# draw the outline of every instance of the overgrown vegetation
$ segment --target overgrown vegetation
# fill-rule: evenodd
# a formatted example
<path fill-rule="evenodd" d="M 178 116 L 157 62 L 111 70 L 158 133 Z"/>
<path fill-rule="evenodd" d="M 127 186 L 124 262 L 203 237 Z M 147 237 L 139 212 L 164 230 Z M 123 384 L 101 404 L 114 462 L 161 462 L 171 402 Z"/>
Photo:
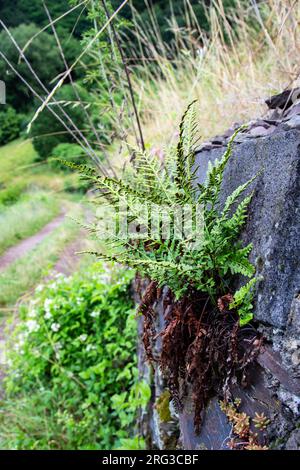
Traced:
<path fill-rule="evenodd" d="M 36 162 L 37 155 L 30 140 L 17 140 L 0 148 L 0 162 L 1 166 L 0 175 L 0 203 L 4 206 L 11 206 L 24 196 L 27 197 L 40 191 L 44 194 L 47 193 L 55 193 L 59 193 L 61 201 L 65 196 L 64 192 L 78 192 L 82 191 L 83 184 L 75 174 L 68 174 L 56 165 L 55 169 L 50 161 Z M 63 154 L 67 160 L 69 158 L 68 154 L 64 153 Z"/>
<path fill-rule="evenodd" d="M 37 161 L 48 159 L 57 145 L 65 143 L 72 143 L 75 145 L 73 136 L 66 131 L 56 117 L 50 111 L 46 110 L 39 117 L 32 129 L 30 134 L 33 139 L 33 145 L 38 155 Z M 63 120 L 67 120 L 62 111 L 59 107 L 62 107 L 77 128 L 88 138 L 90 133 L 86 120 L 86 116 L 83 107 L 89 107 L 91 104 L 91 98 L 88 93 L 78 86 L 76 86 L 76 93 L 71 85 L 64 85 L 57 95 L 58 106 L 53 102 L 53 108 L 58 116 Z"/>
<path fill-rule="evenodd" d="M 224 0 L 214 0 L 206 12 L 209 25 L 209 34 L 204 30 L 198 15 L 194 15 L 186 0 L 188 19 L 183 26 L 172 14 L 168 22 L 169 30 L 174 31 L 175 39 L 170 43 L 163 40 L 158 29 L 143 21 L 136 14 L 135 33 L 152 58 L 140 60 L 140 48 L 136 50 L 134 56 L 137 60 L 132 79 L 135 91 L 140 100 L 141 116 L 145 141 L 151 143 L 155 149 L 160 149 L 177 139 L 174 131 L 188 102 L 198 98 L 201 108 L 199 123 L 202 141 L 221 134 L 236 122 L 242 123 L 263 115 L 266 111 L 264 100 L 268 97 L 285 89 L 299 86 L 299 57 L 300 38 L 298 25 L 300 16 L 300 3 L 287 0 L 268 0 L 264 2 L 253 1 L 249 2 L 237 1 L 235 7 L 226 11 Z"/>
<path fill-rule="evenodd" d="M 136 361 L 136 323 L 134 305 L 128 293 L 133 273 L 116 267 L 112 269 L 106 265 L 97 264 L 84 272 L 80 272 L 68 278 L 58 276 L 48 284 L 38 287 L 32 300 L 20 308 L 21 321 L 16 327 L 9 342 L 7 377 L 5 381 L 6 399 L 1 405 L 0 426 L 0 444 L 2 449 L 88 449 L 143 448 L 143 442 L 138 437 L 138 430 L 134 427 L 138 410 L 146 405 L 150 391 L 146 383 L 138 381 Z"/>

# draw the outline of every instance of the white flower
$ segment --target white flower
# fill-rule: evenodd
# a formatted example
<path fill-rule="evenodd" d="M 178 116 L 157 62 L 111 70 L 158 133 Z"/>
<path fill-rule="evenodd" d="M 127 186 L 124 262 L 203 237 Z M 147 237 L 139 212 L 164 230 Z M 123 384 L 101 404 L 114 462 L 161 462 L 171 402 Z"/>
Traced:
<path fill-rule="evenodd" d="M 52 331 L 57 332 L 60 328 L 60 324 L 56 323 L 53 323 L 51 326 Z"/>
<path fill-rule="evenodd" d="M 91 312 L 90 316 L 93 318 L 98 318 L 100 316 L 100 312 L 98 311 L 95 311 Z"/>
<path fill-rule="evenodd" d="M 41 292 L 42 292 L 42 291 L 44 287 L 44 286 L 40 284 L 40 286 L 39 284 L 36 288 L 36 292 L 39 292 L 37 293 Z"/>
<path fill-rule="evenodd" d="M 39 325 L 37 321 L 35 320 L 28 320 L 26 323 L 27 328 L 29 332 L 33 332 L 38 330 L 39 329 Z"/>
<path fill-rule="evenodd" d="M 48 298 L 46 298 L 44 302 L 44 308 L 45 310 L 49 310 L 49 308 L 50 308 L 52 304 L 52 300 Z"/>
<path fill-rule="evenodd" d="M 92 350 L 95 350 L 96 348 L 96 346 L 91 344 L 88 344 L 86 347 L 86 351 L 88 352 Z"/>
<path fill-rule="evenodd" d="M 84 334 L 80 335 L 78 339 L 83 342 L 86 341 L 87 337 L 88 337 L 87 334 Z"/>
<path fill-rule="evenodd" d="M 36 310 L 33 309 L 29 311 L 28 314 L 28 318 L 33 319 L 37 316 L 37 314 Z"/>
<path fill-rule="evenodd" d="M 51 319 L 52 317 L 52 315 L 50 311 L 47 311 L 44 316 L 45 319 Z"/>
<path fill-rule="evenodd" d="M 21 345 L 23 345 L 25 342 L 26 337 L 27 339 L 28 333 L 27 331 L 23 331 L 19 333 L 17 337 L 18 339 L 18 343 Z"/>

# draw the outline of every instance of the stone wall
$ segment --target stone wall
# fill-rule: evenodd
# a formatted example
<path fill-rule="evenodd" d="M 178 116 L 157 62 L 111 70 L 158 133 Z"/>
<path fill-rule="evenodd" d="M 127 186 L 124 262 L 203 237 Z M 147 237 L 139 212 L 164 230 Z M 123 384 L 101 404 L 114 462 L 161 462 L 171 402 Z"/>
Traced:
<path fill-rule="evenodd" d="M 234 147 L 233 155 L 225 171 L 222 193 L 223 200 L 239 185 L 258 174 L 249 191 L 254 191 L 247 223 L 241 239 L 246 243 L 253 242 L 251 259 L 262 279 L 257 286 L 254 315 L 257 328 L 265 338 L 264 345 L 251 371 L 250 386 L 246 389 L 237 386 L 234 395 L 242 399 L 241 410 L 254 417 L 255 412 L 263 413 L 270 418 L 271 423 L 268 429 L 268 439 L 272 448 L 281 449 L 300 449 L 300 255 L 300 110 L 297 105 L 284 112 L 285 116 L 263 127 L 262 120 L 252 123 L 245 132 L 240 135 Z M 227 443 L 231 433 L 231 425 L 220 408 L 217 397 L 213 398 L 205 411 L 200 436 L 194 433 L 192 400 L 187 396 L 182 413 L 177 413 L 169 403 L 166 383 L 159 370 L 150 370 L 145 363 L 143 347 L 139 345 L 140 374 L 152 383 L 152 399 L 142 424 L 150 446 L 162 449 L 228 449 Z M 196 156 L 197 176 L 200 183 L 205 180 L 208 162 L 220 157 L 224 151 L 224 139 L 228 138 L 230 133 L 202 146 Z M 155 307 L 157 315 L 157 332 L 163 329 L 165 315 L 163 297 L 167 295 L 167 288 Z M 158 338 L 156 348 L 159 354 L 160 342 Z"/>

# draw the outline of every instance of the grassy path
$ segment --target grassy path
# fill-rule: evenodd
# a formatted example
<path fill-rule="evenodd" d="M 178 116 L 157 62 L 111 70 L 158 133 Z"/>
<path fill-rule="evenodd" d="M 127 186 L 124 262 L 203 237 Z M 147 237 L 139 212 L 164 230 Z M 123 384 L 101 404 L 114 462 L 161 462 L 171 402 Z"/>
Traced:
<path fill-rule="evenodd" d="M 50 222 L 41 230 L 36 234 L 24 240 L 18 244 L 8 249 L 0 258 L 0 270 L 4 269 L 14 262 L 19 258 L 23 256 L 37 245 L 43 241 L 46 237 L 58 227 L 60 226 L 63 221 L 65 215 L 61 214 Z"/>

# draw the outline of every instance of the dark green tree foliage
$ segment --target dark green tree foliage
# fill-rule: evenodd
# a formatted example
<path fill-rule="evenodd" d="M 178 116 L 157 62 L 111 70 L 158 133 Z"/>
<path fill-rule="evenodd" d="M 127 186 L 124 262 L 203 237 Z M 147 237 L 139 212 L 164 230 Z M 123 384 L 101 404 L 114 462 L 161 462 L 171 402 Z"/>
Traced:
<path fill-rule="evenodd" d="M 33 143 L 34 147 L 42 160 L 52 156 L 52 152 L 55 147 L 62 143 L 74 143 L 75 140 L 70 133 L 66 130 L 61 122 L 46 108 L 38 117 L 34 123 L 31 130 L 31 137 L 34 137 Z M 90 130 L 86 121 L 86 116 L 83 107 L 79 104 L 71 84 L 67 84 L 62 87 L 56 95 L 56 99 L 63 107 L 68 115 L 77 127 L 88 138 Z M 91 99 L 88 93 L 81 88 L 77 86 L 77 90 L 82 103 L 87 107 Z M 61 110 L 57 109 L 57 105 L 51 104 L 54 111 L 71 127 L 72 127 L 63 114 Z"/>
<path fill-rule="evenodd" d="M 28 24 L 34 23 L 40 27 L 40 28 L 46 26 L 49 22 L 43 6 L 42 0 L 14 0 L 13 4 L 6 0 L 0 0 L 0 17 L 8 27 L 16 27 L 23 23 Z M 65 16 L 57 24 L 58 28 L 65 31 L 65 33 L 71 33 L 75 24 L 74 35 L 79 38 L 87 25 L 85 10 L 81 11 L 83 7 L 79 7 L 75 11 Z M 69 0 L 48 0 L 45 2 L 50 12 L 53 19 L 58 18 L 70 9 L 76 2 L 69 2 Z"/>
<path fill-rule="evenodd" d="M 16 113 L 15 109 L 9 106 L 7 108 L 6 106 L 0 109 L 0 145 L 4 145 L 15 139 L 20 136 L 21 126 L 21 117 Z"/>
<path fill-rule="evenodd" d="M 26 50 L 26 56 L 28 60 L 40 79 L 46 86 L 50 86 L 50 81 L 55 78 L 58 74 L 64 70 L 63 63 L 58 50 L 55 38 L 46 32 L 43 32 L 34 40 Z M 4 80 L 6 84 L 7 94 L 7 102 L 13 106 L 19 112 L 25 112 L 29 110 L 32 105 L 32 94 L 26 85 L 19 80 L 11 70 L 4 60 L 0 60 L 0 79 Z M 0 38 L 1 50 L 6 57 L 37 92 L 44 94 L 25 62 L 19 59 L 19 55 L 18 51 L 5 31 L 0 32 Z M 16 42 L 22 47 L 41 29 L 33 24 L 27 25 L 23 24 L 15 28 L 11 28 L 11 32 Z M 74 58 L 77 52 L 76 47 L 76 42 L 72 37 L 69 42 L 63 45 L 66 57 L 70 61 Z"/>

